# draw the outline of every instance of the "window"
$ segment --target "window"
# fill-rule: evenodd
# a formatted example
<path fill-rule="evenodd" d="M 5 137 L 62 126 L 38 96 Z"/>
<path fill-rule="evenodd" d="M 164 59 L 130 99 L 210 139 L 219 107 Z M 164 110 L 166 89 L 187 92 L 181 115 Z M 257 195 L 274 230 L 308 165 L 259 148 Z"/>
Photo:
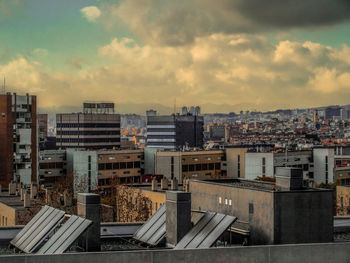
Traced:
<path fill-rule="evenodd" d="M 230 198 L 229 202 L 229 206 L 232 206 L 232 200 Z"/>
<path fill-rule="evenodd" d="M 225 199 L 225 205 L 228 205 L 228 199 Z"/>
<path fill-rule="evenodd" d="M 223 203 L 222 202 L 222 198 L 220 196 L 219 198 L 219 204 Z"/>

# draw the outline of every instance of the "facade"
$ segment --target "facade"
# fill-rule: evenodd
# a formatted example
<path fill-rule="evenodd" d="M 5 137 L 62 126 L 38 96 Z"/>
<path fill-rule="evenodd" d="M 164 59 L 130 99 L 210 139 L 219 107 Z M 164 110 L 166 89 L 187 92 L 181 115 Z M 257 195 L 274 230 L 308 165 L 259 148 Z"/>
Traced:
<path fill-rule="evenodd" d="M 0 95 L 0 166 L 0 182 L 1 186 L 7 188 L 9 183 L 13 181 L 21 183 L 24 185 L 29 185 L 33 182 L 37 182 L 37 168 L 38 164 L 37 157 L 38 151 L 37 128 L 37 105 L 36 96 L 32 96 L 28 94 L 24 96 L 20 96 L 16 94 L 7 93 L 6 95 Z"/>
<path fill-rule="evenodd" d="M 303 169 L 303 176 L 304 180 L 307 180 L 312 184 L 318 185 L 322 183 L 326 184 L 333 183 L 334 179 L 334 169 L 335 165 L 334 148 L 315 148 L 311 151 L 292 151 L 275 153 L 277 152 L 245 152 L 245 179 L 253 180 L 259 177 L 274 177 L 276 172 L 276 167 L 291 167 Z"/>
<path fill-rule="evenodd" d="M 99 104 L 84 103 L 83 113 L 57 114 L 56 117 L 56 123 L 57 127 L 56 132 L 56 146 L 63 149 L 68 148 L 101 149 L 105 149 L 120 148 L 120 115 L 114 113 L 114 103 L 97 103 Z"/>
<path fill-rule="evenodd" d="M 38 126 L 38 132 L 39 144 L 39 148 L 40 150 L 44 150 L 47 137 L 48 137 L 48 114 L 37 114 Z"/>
<path fill-rule="evenodd" d="M 225 148 L 226 159 L 227 167 L 227 177 L 230 178 L 245 178 L 245 154 L 248 150 L 248 148 Z"/>
<path fill-rule="evenodd" d="M 292 191 L 285 190 L 279 191 L 274 190 L 275 185 L 270 183 L 237 179 L 225 179 L 223 180 L 190 180 L 189 187 L 191 193 L 192 205 L 192 210 L 210 211 L 217 212 L 237 217 L 241 224 L 247 224 L 250 234 L 249 243 L 253 245 L 280 244 L 311 243 L 333 242 L 333 195 L 332 190 L 306 188 Z"/>
<path fill-rule="evenodd" d="M 42 184 L 46 187 L 53 187 L 57 183 L 67 176 L 67 159 L 65 150 L 44 150 L 39 152 L 39 180 L 40 184 Z"/>
<path fill-rule="evenodd" d="M 155 173 L 162 175 L 168 179 L 172 179 L 176 178 L 180 182 L 185 179 L 198 178 L 196 179 L 219 178 L 224 178 L 227 176 L 226 169 L 222 169 L 225 164 L 225 154 L 223 150 L 218 150 L 216 151 L 159 151 L 155 153 Z"/>
<path fill-rule="evenodd" d="M 142 171 L 141 164 L 143 157 L 143 150 L 134 150 L 88 151 L 72 149 L 67 149 L 67 172 L 73 174 L 74 186 L 74 193 L 82 192 L 99 191 L 108 194 L 115 185 L 129 183 L 140 183 Z"/>
<path fill-rule="evenodd" d="M 339 216 L 349 216 L 350 214 L 350 187 L 348 186 L 337 186 L 336 189 L 336 214 Z"/>
<path fill-rule="evenodd" d="M 147 115 L 147 147 L 154 148 L 172 149 L 176 149 L 184 147 L 203 147 L 203 131 L 204 120 L 203 116 L 193 115 L 179 115 L 161 116 L 157 116 Z"/>
<path fill-rule="evenodd" d="M 336 167 L 334 170 L 334 181 L 337 185 L 344 186 L 350 186 L 350 167 L 348 166 L 344 167 Z"/>
<path fill-rule="evenodd" d="M 332 148 L 314 148 L 313 150 L 314 172 L 314 183 L 317 184 L 325 183 L 326 184 L 333 183 L 334 181 L 334 172 L 335 162 L 334 149 Z"/>

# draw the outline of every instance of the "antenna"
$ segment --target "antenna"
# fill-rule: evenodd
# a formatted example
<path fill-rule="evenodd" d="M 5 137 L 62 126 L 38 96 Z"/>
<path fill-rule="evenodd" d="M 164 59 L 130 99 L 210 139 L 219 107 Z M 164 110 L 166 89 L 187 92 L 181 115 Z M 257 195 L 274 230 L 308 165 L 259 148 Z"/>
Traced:
<path fill-rule="evenodd" d="M 6 90 L 5 89 L 6 84 L 5 77 L 4 75 L 3 88 L 3 93 L 4 95 Z"/>
<path fill-rule="evenodd" d="M 175 96 L 174 103 L 174 115 L 176 115 L 176 98 Z"/>

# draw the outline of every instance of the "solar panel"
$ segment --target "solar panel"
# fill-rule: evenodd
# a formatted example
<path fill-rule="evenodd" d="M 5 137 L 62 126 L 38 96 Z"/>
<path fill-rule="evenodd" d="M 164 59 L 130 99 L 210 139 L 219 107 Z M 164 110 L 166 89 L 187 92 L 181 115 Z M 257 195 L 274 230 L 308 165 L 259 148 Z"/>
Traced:
<path fill-rule="evenodd" d="M 65 212 L 54 208 L 49 206 L 44 206 L 33 218 L 16 236 L 10 243 L 21 250 L 27 253 L 33 252 L 58 225 L 64 218 Z"/>
<path fill-rule="evenodd" d="M 238 219 L 232 216 L 211 212 L 207 212 L 198 222 L 180 241 L 175 247 L 175 249 L 194 248 L 207 248 L 211 247 L 222 234 Z"/>
<path fill-rule="evenodd" d="M 92 221 L 73 215 L 67 220 L 67 221 L 39 250 L 36 254 L 61 254 L 65 252 L 77 239 L 92 223 Z"/>
<path fill-rule="evenodd" d="M 143 242 L 150 245 L 155 246 L 161 242 L 165 237 L 166 233 L 166 206 L 167 205 L 163 204 L 148 221 L 145 222 L 135 233 L 133 237 L 135 239 Z"/>

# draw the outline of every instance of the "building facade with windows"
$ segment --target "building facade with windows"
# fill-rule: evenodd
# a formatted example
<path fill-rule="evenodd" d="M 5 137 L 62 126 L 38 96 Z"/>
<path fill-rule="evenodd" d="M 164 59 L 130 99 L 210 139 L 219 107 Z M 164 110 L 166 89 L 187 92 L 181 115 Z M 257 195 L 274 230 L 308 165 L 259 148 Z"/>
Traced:
<path fill-rule="evenodd" d="M 195 178 L 199 179 L 204 178 L 224 178 L 227 176 L 226 169 L 224 169 L 225 164 L 226 166 L 225 154 L 224 150 L 215 150 L 211 151 L 159 151 L 155 153 L 155 173 L 162 175 L 168 179 L 172 179 L 176 178 L 180 182 L 185 179 Z"/>
<path fill-rule="evenodd" d="M 97 103 L 99 104 L 84 103 L 83 113 L 56 114 L 56 146 L 63 149 L 68 148 L 100 149 L 105 149 L 120 148 L 120 115 L 114 113 L 114 103 Z"/>
<path fill-rule="evenodd" d="M 7 188 L 10 182 L 13 181 L 20 183 L 24 185 L 29 185 L 33 182 L 37 182 L 38 174 L 37 175 L 38 159 L 37 118 L 37 103 L 36 96 L 32 96 L 28 94 L 22 96 L 15 94 L 8 93 L 4 95 L 0 95 L 0 165 L 0 183 L 3 188 Z"/>
<path fill-rule="evenodd" d="M 146 143 L 147 147 L 153 148 L 174 149 L 179 149 L 185 147 L 203 147 L 204 134 L 204 120 L 203 116 L 193 115 L 177 115 L 161 116 L 147 115 L 147 139 Z"/>

